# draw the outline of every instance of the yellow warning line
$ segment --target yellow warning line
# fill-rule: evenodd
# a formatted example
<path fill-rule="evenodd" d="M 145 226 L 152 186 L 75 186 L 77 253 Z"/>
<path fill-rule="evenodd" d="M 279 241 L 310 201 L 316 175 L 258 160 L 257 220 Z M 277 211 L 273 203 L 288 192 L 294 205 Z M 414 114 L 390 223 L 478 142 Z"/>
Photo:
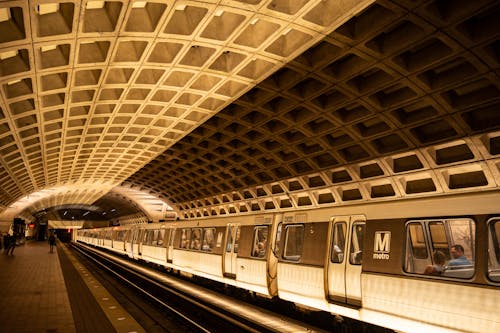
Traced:
<path fill-rule="evenodd" d="M 109 320 L 118 333 L 146 333 L 146 330 L 140 326 L 137 322 L 119 303 L 80 262 L 75 257 L 66 247 L 60 245 L 57 249 L 65 252 L 71 262 L 77 270 L 85 283 Z"/>

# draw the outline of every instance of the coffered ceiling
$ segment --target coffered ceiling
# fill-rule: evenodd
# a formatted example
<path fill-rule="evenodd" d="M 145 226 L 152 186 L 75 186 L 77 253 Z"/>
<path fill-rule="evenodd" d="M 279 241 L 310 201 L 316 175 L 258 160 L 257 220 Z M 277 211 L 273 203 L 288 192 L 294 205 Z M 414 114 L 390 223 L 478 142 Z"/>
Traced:
<path fill-rule="evenodd" d="M 121 188 L 148 193 L 170 204 L 183 218 L 270 211 L 478 191 L 498 190 L 500 161 L 499 58 L 499 7 L 496 1 L 307 1 L 267 0 L 220 1 L 0 1 L 0 207 L 4 209 L 27 195 L 49 189 L 63 195 L 65 204 L 92 203 Z"/>

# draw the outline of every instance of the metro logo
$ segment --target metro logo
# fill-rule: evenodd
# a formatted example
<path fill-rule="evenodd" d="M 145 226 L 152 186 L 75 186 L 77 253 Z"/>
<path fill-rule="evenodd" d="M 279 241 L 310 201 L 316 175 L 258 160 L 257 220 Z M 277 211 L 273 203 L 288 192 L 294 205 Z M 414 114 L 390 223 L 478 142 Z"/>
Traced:
<path fill-rule="evenodd" d="M 387 260 L 391 257 L 389 256 L 390 250 L 391 231 L 377 231 L 376 233 L 375 231 L 374 246 L 374 250 L 373 259 L 380 259 Z"/>

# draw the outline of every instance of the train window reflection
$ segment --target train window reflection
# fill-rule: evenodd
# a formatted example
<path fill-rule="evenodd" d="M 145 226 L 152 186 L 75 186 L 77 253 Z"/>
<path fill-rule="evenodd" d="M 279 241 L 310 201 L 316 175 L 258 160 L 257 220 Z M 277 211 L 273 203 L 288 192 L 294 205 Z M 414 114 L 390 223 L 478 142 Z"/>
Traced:
<path fill-rule="evenodd" d="M 205 228 L 204 231 L 203 237 L 202 250 L 203 251 L 211 252 L 213 250 L 215 239 L 215 228 Z"/>
<path fill-rule="evenodd" d="M 234 241 L 234 253 L 238 253 L 239 242 L 240 236 L 240 226 L 237 226 L 236 229 L 236 233 Z"/>
<path fill-rule="evenodd" d="M 488 266 L 488 276 L 491 280 L 496 282 L 500 282 L 500 222 L 500 218 L 495 218 L 490 220 L 488 225 L 489 233 L 488 251 L 489 255 Z"/>
<path fill-rule="evenodd" d="M 190 249 L 197 250 L 201 250 L 201 237 L 202 229 L 200 228 L 194 228 L 192 231 L 191 236 L 191 240 Z"/>
<path fill-rule="evenodd" d="M 266 253 L 267 246 L 268 232 L 268 226 L 257 226 L 259 227 L 255 227 L 254 231 L 253 244 L 253 248 L 251 256 L 253 257 L 260 258 L 264 258 Z"/>
<path fill-rule="evenodd" d="M 283 258 L 287 260 L 299 261 L 301 257 L 302 253 L 303 246 L 304 232 L 304 225 L 289 225 L 285 227 L 285 238 L 284 251 Z"/>
<path fill-rule="evenodd" d="M 181 237 L 179 247 L 181 248 L 185 248 L 185 249 L 189 248 L 190 240 L 190 234 L 191 230 L 186 228 L 181 230 Z"/>
<path fill-rule="evenodd" d="M 338 222 L 334 224 L 333 231 L 333 237 L 331 258 L 332 262 L 337 263 L 342 263 L 344 259 L 345 245 L 345 240 L 347 225 L 343 222 Z"/>

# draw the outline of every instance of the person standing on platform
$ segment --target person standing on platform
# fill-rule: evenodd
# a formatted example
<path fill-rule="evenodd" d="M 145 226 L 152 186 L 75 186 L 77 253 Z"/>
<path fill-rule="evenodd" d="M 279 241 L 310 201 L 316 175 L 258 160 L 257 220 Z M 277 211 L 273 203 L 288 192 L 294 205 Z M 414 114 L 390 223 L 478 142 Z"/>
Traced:
<path fill-rule="evenodd" d="M 6 255 L 9 249 L 10 237 L 10 236 L 7 232 L 6 234 L 4 234 L 3 238 L 4 248 L 4 252 Z"/>
<path fill-rule="evenodd" d="M 17 237 L 15 233 L 13 235 L 9 236 L 9 240 L 8 242 L 9 244 L 7 250 L 7 255 L 13 255 L 14 250 L 16 246 L 16 243 Z"/>
<path fill-rule="evenodd" d="M 49 237 L 48 242 L 49 240 L 50 249 L 50 253 L 53 253 L 53 251 L 55 244 L 56 240 L 53 232 L 52 232 Z"/>

